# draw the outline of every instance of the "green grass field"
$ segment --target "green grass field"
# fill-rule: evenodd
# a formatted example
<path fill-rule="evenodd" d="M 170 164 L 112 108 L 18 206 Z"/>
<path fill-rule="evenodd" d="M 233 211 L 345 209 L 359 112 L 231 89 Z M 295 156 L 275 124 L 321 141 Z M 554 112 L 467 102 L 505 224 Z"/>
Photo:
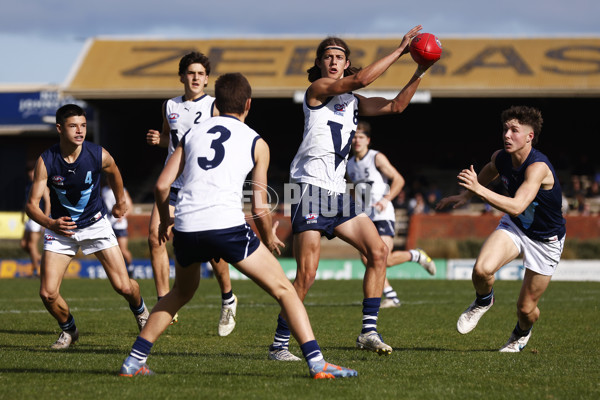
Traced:
<path fill-rule="evenodd" d="M 147 363 L 157 374 L 151 377 L 121 378 L 117 373 L 137 334 L 135 321 L 124 300 L 114 293 L 107 280 L 68 280 L 63 283 L 62 294 L 70 304 L 80 332 L 80 341 L 70 349 L 60 352 L 48 349 L 60 333 L 57 324 L 44 308 L 38 296 L 38 281 L 31 279 L 0 280 L 0 399 L 66 398 L 79 399 L 366 399 L 596 399 L 600 398 L 600 283 L 578 282 L 552 282 L 540 304 L 542 314 L 523 353 L 507 354 L 496 352 L 507 340 L 516 322 L 515 308 L 520 282 L 501 281 L 496 284 L 496 303 L 471 334 L 461 336 L 455 329 L 456 319 L 474 298 L 470 281 L 427 281 L 409 280 L 392 282 L 404 304 L 400 308 L 381 310 L 378 327 L 386 342 L 395 349 L 389 358 L 357 350 L 354 343 L 361 327 L 361 281 L 317 281 L 305 301 L 314 330 L 327 361 L 357 369 L 359 378 L 319 381 L 311 380 L 305 363 L 278 363 L 267 359 L 267 347 L 272 341 L 278 308 L 275 302 L 250 281 L 233 281 L 234 289 L 239 298 L 238 325 L 230 336 L 221 339 L 216 333 L 220 304 L 218 286 L 214 280 L 203 281 L 194 299 L 180 311 L 180 322 L 168 329 L 155 345 Z M 155 297 L 153 281 L 144 280 L 139 282 L 148 304 L 153 306 Z M 298 344 L 292 340 L 291 351 L 300 356 Z"/>

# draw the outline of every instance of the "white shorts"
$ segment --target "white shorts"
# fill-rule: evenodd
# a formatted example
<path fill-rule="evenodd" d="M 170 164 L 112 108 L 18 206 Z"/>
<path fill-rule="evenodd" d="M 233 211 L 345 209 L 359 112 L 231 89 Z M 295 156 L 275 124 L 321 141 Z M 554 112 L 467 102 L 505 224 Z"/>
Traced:
<path fill-rule="evenodd" d="M 496 229 L 505 232 L 511 239 L 523 257 L 523 266 L 528 269 L 541 275 L 552 276 L 559 262 L 564 246 L 565 236 L 561 239 L 551 239 L 547 242 L 534 240 L 526 236 L 512 221 L 508 215 L 504 215 Z"/>
<path fill-rule="evenodd" d="M 50 230 L 46 230 L 44 237 L 44 250 L 67 255 L 75 255 L 80 247 L 84 255 L 88 255 L 111 247 L 118 246 L 118 242 L 115 234 L 106 216 L 105 216 L 92 225 L 84 228 L 74 230 L 75 234 L 70 237 L 60 235 Z"/>
<path fill-rule="evenodd" d="M 38 223 L 31 219 L 28 219 L 25 223 L 25 231 L 28 232 L 39 232 L 42 230 L 42 226 L 38 224 Z"/>

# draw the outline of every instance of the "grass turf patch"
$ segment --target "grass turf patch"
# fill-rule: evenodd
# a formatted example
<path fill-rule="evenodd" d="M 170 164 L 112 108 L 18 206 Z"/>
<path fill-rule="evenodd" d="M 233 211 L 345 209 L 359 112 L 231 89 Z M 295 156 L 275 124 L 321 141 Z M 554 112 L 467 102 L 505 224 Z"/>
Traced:
<path fill-rule="evenodd" d="M 3 398 L 19 399 L 72 397 L 80 399 L 119 398 L 302 399 L 306 398 L 349 399 L 380 398 L 438 399 L 492 398 L 497 399 L 600 398 L 598 375 L 600 338 L 598 334 L 600 282 L 552 282 L 540 302 L 541 318 L 534 327 L 531 340 L 522 353 L 506 354 L 497 351 L 507 340 L 516 322 L 515 307 L 521 281 L 498 281 L 495 286 L 496 303 L 469 335 L 460 335 L 455 329 L 457 317 L 473 301 L 473 290 L 469 281 L 391 281 L 402 302 L 401 308 L 380 310 L 378 327 L 383 339 L 395 349 L 387 358 L 356 349 L 355 341 L 361 327 L 362 281 L 317 281 L 305 301 L 315 334 L 327 361 L 356 369 L 359 377 L 332 381 L 312 381 L 304 362 L 278 363 L 267 359 L 267 348 L 273 338 L 279 308 L 274 300 L 250 281 L 233 281 L 234 291 L 239 299 L 237 326 L 230 336 L 223 338 L 216 335 L 221 303 L 218 285 L 214 280 L 203 281 L 193 300 L 179 312 L 180 322 L 167 330 L 154 346 L 147 363 L 157 374 L 151 377 L 123 378 L 118 376 L 119 369 L 138 333 L 135 321 L 125 301 L 113 291 L 107 280 L 65 279 L 61 292 L 70 305 L 80 332 L 80 341 L 66 351 L 53 351 L 48 348 L 60 334 L 57 323 L 47 312 L 38 296 L 39 282 L 33 279 L 0 280 L 0 392 Z M 142 293 L 150 307 L 155 303 L 154 282 L 141 279 Z M 299 345 L 293 339 L 289 350 L 300 356 Z"/>

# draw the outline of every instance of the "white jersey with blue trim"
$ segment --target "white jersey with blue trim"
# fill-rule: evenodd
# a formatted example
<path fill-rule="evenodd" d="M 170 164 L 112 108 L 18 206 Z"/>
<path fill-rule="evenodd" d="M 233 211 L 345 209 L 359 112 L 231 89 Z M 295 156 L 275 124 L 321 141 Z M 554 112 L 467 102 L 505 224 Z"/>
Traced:
<path fill-rule="evenodd" d="M 248 174 L 254 167 L 254 150 L 256 142 L 260 137 L 255 131 L 234 117 L 226 116 L 216 116 L 194 127 L 182 139 L 185 161 L 185 166 L 182 173 L 183 185 L 179 191 L 174 213 L 175 219 L 174 228 L 181 232 L 194 232 L 235 227 L 245 223 L 245 215 L 243 211 L 243 186 Z"/>
<path fill-rule="evenodd" d="M 374 221 L 395 221 L 395 214 L 393 206 L 391 202 L 387 202 L 386 208 L 380 212 L 373 206 L 384 197 L 383 196 L 389 193 L 389 180 L 376 168 L 376 157 L 380 151 L 369 149 L 362 159 L 358 160 L 354 156 L 349 159 L 347 166 L 347 172 L 355 187 L 356 201 L 370 217 Z"/>
<path fill-rule="evenodd" d="M 305 119 L 303 140 L 291 164 L 290 173 L 291 183 L 308 183 L 336 193 L 346 193 L 345 173 L 348 154 L 350 150 L 351 142 L 357 127 L 358 105 L 358 98 L 351 93 L 347 93 L 330 97 L 320 106 L 312 107 L 307 104 L 305 99 L 303 105 Z"/>
<path fill-rule="evenodd" d="M 103 186 L 101 191 L 101 195 L 105 205 L 107 209 L 107 213 L 108 219 L 113 229 L 123 230 L 128 228 L 128 222 L 127 217 L 117 218 L 112 215 L 112 209 L 116 203 L 116 199 L 113 191 L 110 186 Z M 123 190 L 126 191 L 126 189 Z"/>
<path fill-rule="evenodd" d="M 194 126 L 212 117 L 214 108 L 214 98 L 206 94 L 194 100 L 185 101 L 184 96 L 180 96 L 167 100 L 165 106 L 165 113 L 170 129 L 170 138 L 168 148 L 168 154 L 165 163 L 170 158 L 183 136 Z M 172 187 L 181 189 L 182 183 L 181 177 L 173 183 Z"/>

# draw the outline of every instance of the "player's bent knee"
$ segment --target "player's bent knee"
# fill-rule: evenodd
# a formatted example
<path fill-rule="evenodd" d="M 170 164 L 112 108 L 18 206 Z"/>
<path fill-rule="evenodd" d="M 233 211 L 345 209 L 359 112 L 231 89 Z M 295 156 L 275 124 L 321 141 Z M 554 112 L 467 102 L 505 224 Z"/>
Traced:
<path fill-rule="evenodd" d="M 152 249 L 156 249 L 164 246 L 159 240 L 158 236 L 156 235 L 150 234 L 150 236 L 148 238 L 148 244 L 151 250 Z"/>
<path fill-rule="evenodd" d="M 316 271 L 312 272 L 313 271 L 304 273 L 300 274 L 297 274 L 297 275 L 294 281 L 294 286 L 302 287 L 306 290 L 308 290 L 313 284 L 316 278 Z"/>
<path fill-rule="evenodd" d="M 519 318 L 523 318 L 528 320 L 533 323 L 539 319 L 540 311 L 537 305 L 525 304 L 517 303 L 517 314 Z"/>
<path fill-rule="evenodd" d="M 135 291 L 133 285 L 128 281 L 124 281 L 124 282 L 117 284 L 113 285 L 114 290 L 120 295 L 124 297 L 128 297 L 133 296 Z"/>
<path fill-rule="evenodd" d="M 42 299 L 43 303 L 48 304 L 54 303 L 57 299 L 59 294 L 57 293 L 59 292 L 50 292 L 46 290 L 42 289 L 39 293 L 40 298 Z"/>
<path fill-rule="evenodd" d="M 473 267 L 472 277 L 477 279 L 478 280 L 483 281 L 487 281 L 491 279 L 492 279 L 494 274 L 489 272 L 489 269 L 479 264 L 476 264 L 474 268 Z"/>
<path fill-rule="evenodd" d="M 388 250 L 386 245 L 383 242 L 382 245 L 370 250 L 367 256 L 367 259 L 372 262 L 370 264 L 374 267 L 386 269 L 387 265 L 387 260 Z"/>

